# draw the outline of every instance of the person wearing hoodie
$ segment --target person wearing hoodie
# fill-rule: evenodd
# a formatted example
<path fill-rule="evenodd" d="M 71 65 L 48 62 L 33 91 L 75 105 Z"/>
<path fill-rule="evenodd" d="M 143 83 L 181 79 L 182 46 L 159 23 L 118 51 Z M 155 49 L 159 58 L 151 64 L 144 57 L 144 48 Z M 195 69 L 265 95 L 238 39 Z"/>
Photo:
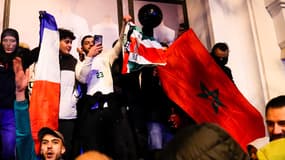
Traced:
<path fill-rule="evenodd" d="M 218 42 L 213 46 L 210 54 L 213 58 L 215 61 L 220 67 L 231 81 L 234 82 L 233 79 L 232 73 L 230 68 L 227 66 L 226 65 L 228 61 L 229 53 L 229 48 L 227 44 L 223 42 Z"/>
<path fill-rule="evenodd" d="M 26 69 L 29 64 L 26 63 L 29 58 L 27 58 L 29 54 L 29 50 L 21 47 L 19 47 L 19 35 L 17 30 L 11 28 L 7 28 L 2 31 L 1 37 L 0 54 L 0 114 L 0 160 L 11 160 L 15 159 L 15 150 L 16 138 L 15 129 L 16 131 L 15 124 L 15 120 L 13 107 L 13 103 L 15 99 L 15 76 L 13 70 L 13 65 L 12 60 L 17 56 L 23 57 L 24 65 Z"/>

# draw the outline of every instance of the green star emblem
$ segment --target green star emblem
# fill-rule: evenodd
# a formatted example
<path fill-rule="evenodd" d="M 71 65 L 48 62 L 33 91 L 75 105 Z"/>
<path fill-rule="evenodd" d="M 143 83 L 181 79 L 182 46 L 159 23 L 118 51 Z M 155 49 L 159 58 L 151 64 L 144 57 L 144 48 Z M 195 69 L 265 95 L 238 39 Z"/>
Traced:
<path fill-rule="evenodd" d="M 207 99 L 212 101 L 211 104 L 216 114 L 217 112 L 218 114 L 218 110 L 220 106 L 223 106 L 224 108 L 224 104 L 219 100 L 219 90 L 217 89 L 212 90 L 212 91 L 207 88 L 204 83 L 200 82 L 200 86 L 202 93 L 199 93 L 198 96 L 202 98 Z"/>

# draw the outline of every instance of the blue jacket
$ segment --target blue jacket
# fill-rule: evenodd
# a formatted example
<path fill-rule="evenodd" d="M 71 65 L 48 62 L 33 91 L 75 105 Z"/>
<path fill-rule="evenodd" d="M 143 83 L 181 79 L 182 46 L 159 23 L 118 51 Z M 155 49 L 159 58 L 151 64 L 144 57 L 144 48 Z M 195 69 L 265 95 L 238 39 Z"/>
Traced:
<path fill-rule="evenodd" d="M 16 101 L 14 102 L 14 106 L 16 125 L 16 151 L 17 159 L 20 160 L 37 160 L 37 158 L 34 147 L 34 142 L 32 137 L 31 130 L 29 114 L 28 107 L 29 109 L 29 104 L 27 100 L 23 101 Z"/>

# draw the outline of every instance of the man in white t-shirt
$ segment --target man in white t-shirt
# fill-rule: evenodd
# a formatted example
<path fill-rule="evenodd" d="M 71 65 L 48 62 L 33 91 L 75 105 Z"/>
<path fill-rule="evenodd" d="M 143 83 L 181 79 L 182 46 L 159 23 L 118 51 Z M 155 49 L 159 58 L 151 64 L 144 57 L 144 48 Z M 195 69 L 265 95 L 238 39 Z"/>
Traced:
<path fill-rule="evenodd" d="M 120 37 L 114 47 L 108 50 L 104 50 L 101 43 L 96 43 L 92 46 L 82 62 L 77 65 L 76 70 L 76 78 L 82 83 L 87 84 L 87 89 L 85 102 L 83 111 L 82 112 L 81 124 L 80 128 L 81 132 L 82 146 L 84 152 L 90 150 L 96 150 L 112 157 L 114 156 L 113 137 L 113 126 L 117 119 L 120 109 L 116 106 L 118 106 L 116 99 L 113 93 L 114 92 L 112 75 L 111 71 L 111 67 L 114 61 L 118 56 L 121 52 L 122 48 L 122 40 L 123 32 L 121 32 Z M 124 19 L 128 22 L 129 17 Z M 121 28 L 124 29 L 124 26 Z"/>

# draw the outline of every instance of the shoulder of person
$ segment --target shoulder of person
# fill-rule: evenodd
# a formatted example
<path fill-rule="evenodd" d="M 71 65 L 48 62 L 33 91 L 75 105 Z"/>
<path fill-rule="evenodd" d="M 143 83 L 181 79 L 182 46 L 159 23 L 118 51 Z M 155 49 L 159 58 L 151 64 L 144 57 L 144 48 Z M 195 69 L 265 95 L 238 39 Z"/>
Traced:
<path fill-rule="evenodd" d="M 257 148 L 258 149 L 262 148 L 264 146 L 269 143 L 269 137 L 268 136 L 264 137 L 258 138 L 248 144 L 251 145 Z"/>
<path fill-rule="evenodd" d="M 277 160 L 284 160 L 285 158 L 285 154 L 284 150 L 285 146 L 285 138 L 280 138 L 282 139 L 279 139 L 272 141 L 261 148 L 257 151 L 257 155 L 259 160 L 270 160 L 268 159 Z"/>

